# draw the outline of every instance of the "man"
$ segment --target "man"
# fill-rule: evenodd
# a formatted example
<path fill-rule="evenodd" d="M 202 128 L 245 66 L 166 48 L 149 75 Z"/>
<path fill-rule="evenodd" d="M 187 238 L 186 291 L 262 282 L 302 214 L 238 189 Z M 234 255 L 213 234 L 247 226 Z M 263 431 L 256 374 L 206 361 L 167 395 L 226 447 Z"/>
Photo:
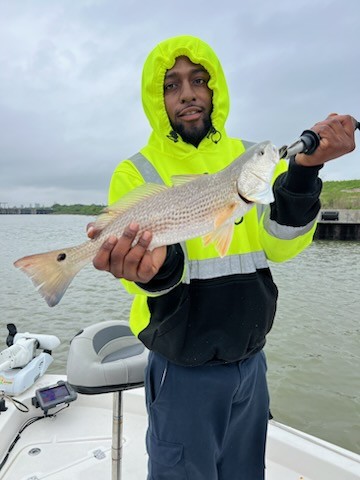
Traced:
<path fill-rule="evenodd" d="M 349 116 L 333 114 L 312 128 L 321 136 L 320 146 L 312 156 L 298 155 L 290 161 L 289 169 L 284 159 L 279 163 L 275 175 L 274 192 L 275 200 L 259 218 L 255 207 L 237 221 L 234 236 L 226 257 L 220 258 L 212 245 L 205 247 L 200 239 L 147 251 L 152 232 L 144 232 L 135 247 L 132 243 L 139 229 L 135 218 L 120 238 L 109 237 L 94 260 L 95 267 L 109 272 L 121 279 L 127 290 L 135 295 L 130 316 L 130 325 L 133 331 L 150 350 L 145 386 L 149 421 L 147 444 L 149 456 L 149 480 L 259 480 L 264 478 L 264 452 L 269 409 L 265 357 L 262 351 L 267 333 L 271 329 L 276 307 L 277 291 L 266 260 L 284 261 L 296 255 L 311 243 L 318 211 L 321 186 L 318 172 L 324 162 L 354 150 L 354 120 Z M 191 36 L 180 36 L 161 42 L 150 54 L 144 65 L 142 85 L 143 107 L 153 129 L 147 145 L 137 155 L 119 164 L 112 177 L 109 193 L 109 204 L 145 182 L 161 182 L 170 185 L 172 175 L 214 173 L 225 167 L 246 150 L 247 142 L 227 137 L 225 126 L 229 105 L 227 86 L 219 60 L 207 44 Z"/>

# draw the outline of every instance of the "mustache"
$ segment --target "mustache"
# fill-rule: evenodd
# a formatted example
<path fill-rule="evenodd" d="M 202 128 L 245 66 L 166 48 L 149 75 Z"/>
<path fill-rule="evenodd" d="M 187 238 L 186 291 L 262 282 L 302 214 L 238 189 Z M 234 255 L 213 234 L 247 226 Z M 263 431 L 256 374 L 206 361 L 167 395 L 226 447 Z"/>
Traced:
<path fill-rule="evenodd" d="M 183 107 L 179 109 L 175 112 L 176 116 L 181 116 L 183 112 L 192 108 L 200 112 L 202 112 L 204 111 L 204 107 L 197 105 L 193 103 L 191 103 L 183 106 Z"/>

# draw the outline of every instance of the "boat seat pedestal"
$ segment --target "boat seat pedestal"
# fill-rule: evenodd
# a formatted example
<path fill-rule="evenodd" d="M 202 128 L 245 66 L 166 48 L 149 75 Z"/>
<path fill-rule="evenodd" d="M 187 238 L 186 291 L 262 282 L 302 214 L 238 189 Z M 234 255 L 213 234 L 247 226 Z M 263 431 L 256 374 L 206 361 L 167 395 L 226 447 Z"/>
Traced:
<path fill-rule="evenodd" d="M 123 391 L 144 385 L 144 374 L 147 363 L 148 351 L 144 346 L 132 333 L 126 321 L 106 321 L 87 327 L 81 331 L 72 339 L 68 356 L 67 367 L 67 380 L 78 393 L 90 395 L 113 392 L 113 419 L 112 442 L 112 480 L 121 480 L 122 443 L 123 417 L 122 398 Z"/>

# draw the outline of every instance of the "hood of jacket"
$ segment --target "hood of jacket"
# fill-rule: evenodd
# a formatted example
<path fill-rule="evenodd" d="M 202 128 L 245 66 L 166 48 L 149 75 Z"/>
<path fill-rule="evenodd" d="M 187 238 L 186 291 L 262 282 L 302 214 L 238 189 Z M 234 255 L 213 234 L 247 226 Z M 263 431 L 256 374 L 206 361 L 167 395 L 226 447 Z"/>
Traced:
<path fill-rule="evenodd" d="M 200 64 L 208 71 L 210 78 L 208 85 L 213 92 L 213 110 L 211 116 L 212 126 L 220 133 L 215 133 L 217 140 L 224 134 L 225 122 L 229 112 L 229 95 L 226 80 L 219 60 L 212 48 L 205 42 L 193 36 L 185 35 L 171 38 L 160 42 L 151 52 L 145 62 L 142 77 L 142 98 L 143 108 L 153 130 L 156 135 L 165 141 L 173 143 L 172 130 L 165 106 L 164 97 L 164 80 L 166 71 L 174 66 L 177 57 L 186 56 L 195 64 Z"/>

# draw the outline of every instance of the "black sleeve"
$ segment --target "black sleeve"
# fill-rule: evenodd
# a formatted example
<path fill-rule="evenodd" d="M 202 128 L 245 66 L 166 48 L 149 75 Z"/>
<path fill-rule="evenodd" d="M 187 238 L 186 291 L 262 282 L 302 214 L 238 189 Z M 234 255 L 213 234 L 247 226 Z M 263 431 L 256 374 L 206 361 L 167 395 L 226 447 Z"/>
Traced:
<path fill-rule="evenodd" d="M 319 171 L 323 165 L 312 167 L 306 167 L 296 164 L 294 157 L 292 157 L 289 163 L 289 167 L 288 171 L 280 175 L 276 180 L 273 188 L 274 192 L 275 202 L 271 204 L 270 218 L 280 224 L 290 226 L 297 227 L 304 226 L 313 221 L 316 217 L 320 209 L 320 201 L 319 197 L 321 192 L 322 182 L 318 175 Z"/>
<path fill-rule="evenodd" d="M 184 262 L 184 252 L 179 244 L 167 246 L 167 255 L 164 263 L 154 278 L 148 283 L 135 282 L 139 287 L 149 292 L 159 292 L 171 288 L 179 283 L 183 274 Z"/>

